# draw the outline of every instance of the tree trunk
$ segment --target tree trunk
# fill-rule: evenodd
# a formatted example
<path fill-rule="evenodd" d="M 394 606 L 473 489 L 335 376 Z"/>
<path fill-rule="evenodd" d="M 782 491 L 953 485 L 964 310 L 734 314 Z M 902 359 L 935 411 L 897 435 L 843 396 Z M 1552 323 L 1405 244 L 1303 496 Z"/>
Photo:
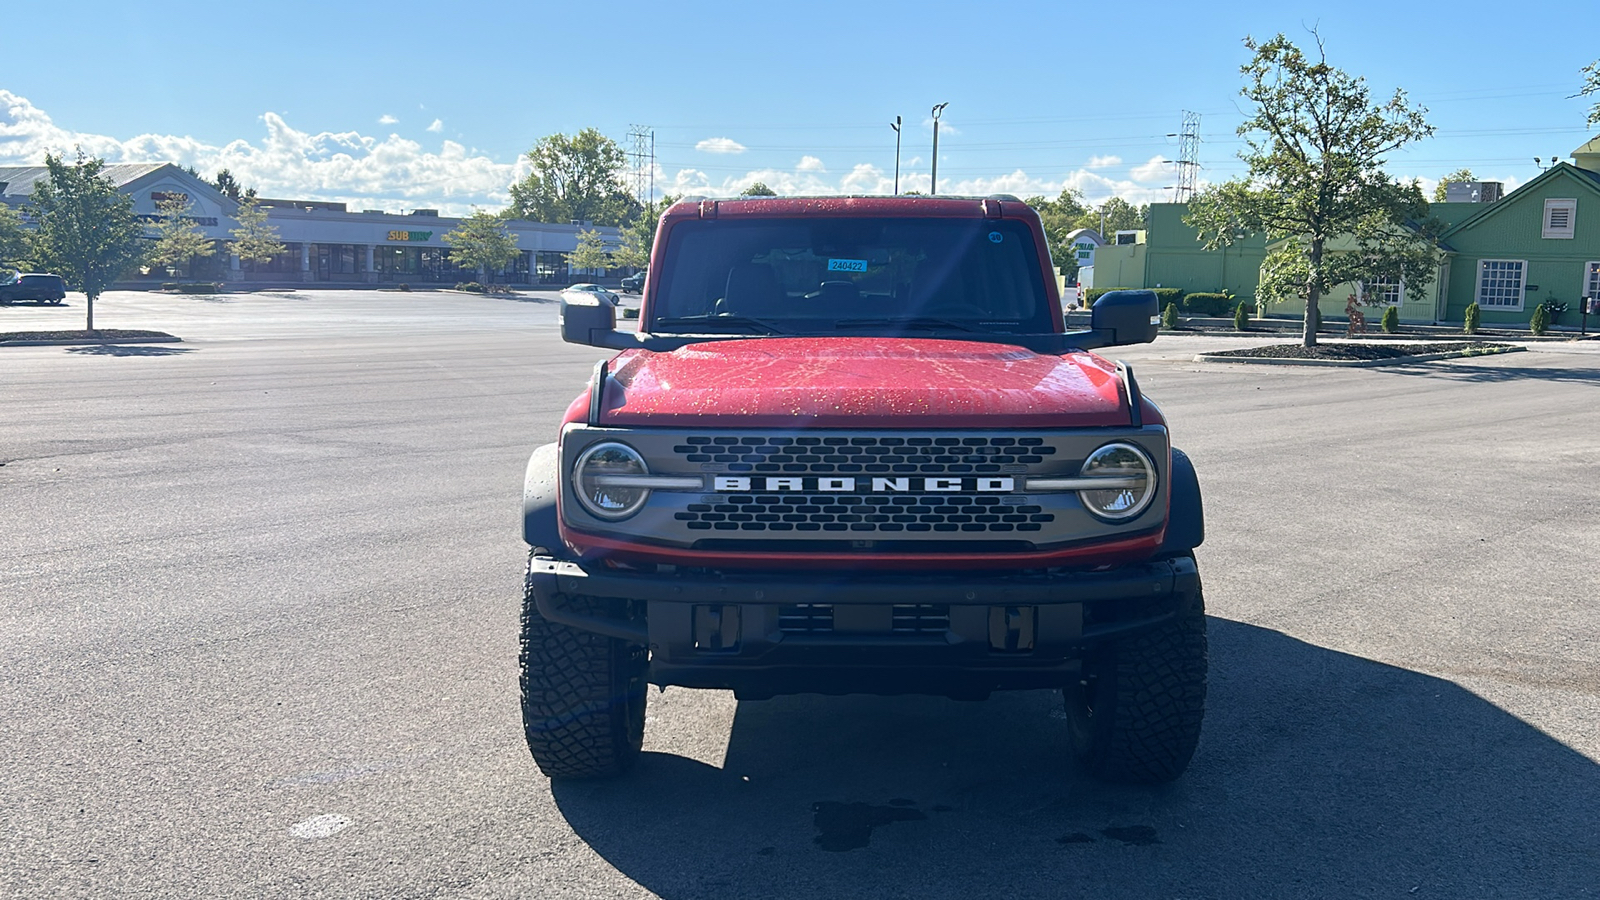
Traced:
<path fill-rule="evenodd" d="M 86 330 L 90 332 L 94 332 L 94 306 L 95 294 L 86 292 L 86 319 Z"/>
<path fill-rule="evenodd" d="M 1309 272 L 1307 284 L 1307 296 L 1303 327 L 1303 346 L 1308 348 L 1317 346 L 1317 336 L 1318 306 L 1320 295 L 1318 284 L 1320 280 L 1320 264 L 1323 253 L 1323 241 L 1320 237 L 1312 239 L 1309 257 Z"/>

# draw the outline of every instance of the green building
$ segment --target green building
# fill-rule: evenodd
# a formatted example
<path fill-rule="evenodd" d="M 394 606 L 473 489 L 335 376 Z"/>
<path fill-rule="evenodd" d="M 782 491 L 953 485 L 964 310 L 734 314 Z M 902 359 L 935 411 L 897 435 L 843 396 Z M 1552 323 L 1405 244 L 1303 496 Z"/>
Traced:
<path fill-rule="evenodd" d="M 1428 284 L 1340 285 L 1318 302 L 1323 317 L 1342 318 L 1351 295 L 1365 296 L 1370 304 L 1398 306 L 1401 322 L 1420 324 L 1460 324 L 1470 303 L 1478 301 L 1483 325 L 1526 325 L 1535 307 L 1546 300 L 1564 301 L 1572 312 L 1560 324 L 1575 322 L 1581 298 L 1600 298 L 1600 136 L 1573 151 L 1573 164 L 1557 163 L 1526 184 L 1494 202 L 1456 202 L 1431 204 L 1430 213 L 1445 223 L 1442 262 Z M 1191 292 L 1227 290 L 1242 298 L 1253 297 L 1268 244 L 1261 235 L 1251 236 L 1225 250 L 1205 251 L 1194 230 L 1182 222 L 1186 204 L 1151 204 L 1147 232 L 1141 243 L 1109 245 L 1096 251 L 1094 279 L 1095 287 L 1178 288 Z M 1295 304 L 1280 304 L 1277 311 L 1298 316 Z M 1334 240 L 1328 249 L 1338 253 L 1342 242 Z"/>

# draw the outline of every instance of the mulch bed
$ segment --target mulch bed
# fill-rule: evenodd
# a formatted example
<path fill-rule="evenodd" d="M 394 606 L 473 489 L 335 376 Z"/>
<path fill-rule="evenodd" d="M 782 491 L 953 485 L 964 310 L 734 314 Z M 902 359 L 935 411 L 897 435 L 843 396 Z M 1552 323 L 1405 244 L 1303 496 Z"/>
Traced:
<path fill-rule="evenodd" d="M 83 330 L 67 330 L 0 333 L 0 344 L 12 341 L 111 341 L 133 339 L 144 339 L 179 340 L 168 333 L 155 331 L 112 329 L 98 329 L 93 331 Z"/>
<path fill-rule="evenodd" d="M 1483 349 L 1501 349 L 1512 345 L 1479 341 L 1451 341 L 1439 343 L 1409 344 L 1333 343 L 1321 343 L 1309 348 L 1299 344 L 1283 344 L 1205 353 L 1210 357 L 1240 357 L 1306 359 L 1337 361 L 1360 361 L 1393 359 L 1431 354 Z"/>

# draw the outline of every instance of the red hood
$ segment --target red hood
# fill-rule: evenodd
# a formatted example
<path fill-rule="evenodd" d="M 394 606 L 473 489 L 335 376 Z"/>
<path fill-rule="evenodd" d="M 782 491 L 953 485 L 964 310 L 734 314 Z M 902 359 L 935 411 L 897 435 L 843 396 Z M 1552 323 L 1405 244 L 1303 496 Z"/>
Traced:
<path fill-rule="evenodd" d="M 616 359 L 600 422 L 605 425 L 763 427 L 1085 427 L 1127 425 L 1130 417 L 1113 365 L 1092 354 L 1042 355 L 1014 345 L 973 341 L 870 337 L 799 337 L 702 342 L 670 352 L 627 351 Z"/>

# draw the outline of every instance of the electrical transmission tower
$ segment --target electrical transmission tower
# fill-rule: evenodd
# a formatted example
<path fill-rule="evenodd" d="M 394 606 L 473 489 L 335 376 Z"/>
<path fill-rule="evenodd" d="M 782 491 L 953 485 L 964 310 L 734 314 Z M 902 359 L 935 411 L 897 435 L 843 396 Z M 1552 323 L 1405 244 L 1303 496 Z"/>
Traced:
<path fill-rule="evenodd" d="M 1179 141 L 1180 159 L 1175 163 L 1178 169 L 1175 202 L 1186 203 L 1192 198 L 1196 191 L 1197 172 L 1199 168 L 1198 155 L 1200 113 L 1184 110 L 1182 131 L 1178 135 Z"/>
<path fill-rule="evenodd" d="M 633 193 L 642 206 L 648 209 L 653 200 L 654 191 L 653 180 L 655 165 L 654 132 L 649 126 L 639 125 L 630 125 L 628 135 L 629 141 L 627 155 L 630 161 L 630 169 L 629 176 Z"/>

